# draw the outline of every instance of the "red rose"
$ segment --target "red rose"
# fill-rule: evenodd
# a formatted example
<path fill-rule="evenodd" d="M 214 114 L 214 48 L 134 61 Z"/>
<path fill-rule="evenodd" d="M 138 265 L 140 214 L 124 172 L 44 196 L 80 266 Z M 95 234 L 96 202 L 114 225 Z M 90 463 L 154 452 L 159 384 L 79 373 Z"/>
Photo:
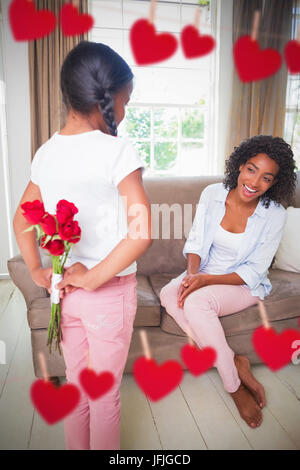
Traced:
<path fill-rule="evenodd" d="M 59 225 L 58 233 L 62 240 L 66 240 L 69 242 L 73 243 L 77 243 L 80 239 L 81 234 L 81 230 L 79 226 L 77 221 L 76 221 L 71 220 L 66 223 L 67 224 Z"/>
<path fill-rule="evenodd" d="M 72 237 L 69 241 L 70 242 L 74 244 L 78 243 L 80 241 L 81 235 L 81 228 L 79 226 L 77 221 L 74 221 L 74 229 Z"/>
<path fill-rule="evenodd" d="M 56 209 L 57 211 L 56 216 L 57 214 L 57 219 L 60 224 L 64 224 L 70 220 L 72 220 L 74 215 L 79 212 L 78 211 L 78 210 L 74 204 L 69 202 L 65 200 L 60 200 L 57 204 Z"/>
<path fill-rule="evenodd" d="M 56 234 L 56 221 L 53 215 L 46 213 L 46 215 L 42 220 L 40 223 L 41 226 L 45 234 L 49 235 L 53 236 L 52 235 Z"/>
<path fill-rule="evenodd" d="M 53 256 L 57 256 L 62 255 L 65 251 L 65 249 L 64 244 L 62 240 L 49 240 L 49 241 L 45 246 L 44 243 L 46 236 L 42 236 L 44 237 L 41 237 L 41 247 L 47 249 Z"/>
<path fill-rule="evenodd" d="M 39 224 L 41 220 L 45 213 L 44 205 L 41 201 L 37 200 L 36 200 L 32 202 L 27 202 L 21 205 L 21 207 L 24 211 L 23 215 L 30 224 L 34 225 Z"/>

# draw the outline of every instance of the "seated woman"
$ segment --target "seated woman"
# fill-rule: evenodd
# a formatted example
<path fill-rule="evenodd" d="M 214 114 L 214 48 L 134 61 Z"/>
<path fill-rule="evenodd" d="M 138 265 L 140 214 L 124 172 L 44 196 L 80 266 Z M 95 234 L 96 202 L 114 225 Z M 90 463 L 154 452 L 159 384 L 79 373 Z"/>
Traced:
<path fill-rule="evenodd" d="M 262 423 L 261 409 L 266 404 L 264 388 L 252 375 L 248 358 L 244 356 L 236 356 L 227 343 L 219 317 L 237 312 L 257 303 L 258 299 L 262 299 L 270 293 L 272 286 L 267 276 L 270 265 L 280 242 L 286 218 L 286 211 L 281 204 L 291 205 L 296 184 L 295 162 L 291 148 L 282 138 L 260 135 L 242 142 L 234 151 L 226 162 L 225 178 L 223 183 L 211 184 L 202 191 L 191 231 L 182 252 L 187 259 L 187 270 L 162 288 L 160 295 L 161 303 L 182 329 L 189 334 L 200 348 L 210 346 L 214 348 L 217 354 L 215 365 L 221 377 L 225 390 L 230 393 L 242 417 L 253 429 Z"/>

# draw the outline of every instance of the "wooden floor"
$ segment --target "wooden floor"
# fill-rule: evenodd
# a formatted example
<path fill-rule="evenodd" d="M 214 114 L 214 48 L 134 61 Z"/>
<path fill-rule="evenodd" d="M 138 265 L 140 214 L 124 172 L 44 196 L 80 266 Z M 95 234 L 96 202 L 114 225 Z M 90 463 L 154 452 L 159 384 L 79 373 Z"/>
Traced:
<path fill-rule="evenodd" d="M 182 383 L 175 391 L 159 402 L 153 403 L 140 391 L 131 375 L 124 375 L 121 390 L 121 448 L 125 450 L 152 449 L 152 450 L 225 449 L 300 449 L 300 365 L 290 364 L 276 373 L 261 365 L 252 367 L 254 374 L 266 387 L 267 405 L 263 411 L 263 424 L 255 430 L 248 427 L 240 417 L 232 399 L 224 390 L 216 369 L 212 369 L 207 373 L 197 378 L 186 372 Z M 30 338 L 30 332 L 27 321 L 25 303 L 22 295 L 10 280 L 0 280 L 0 340 L 6 344 L 6 364 L 0 364 L 0 449 L 23 449 L 60 450 L 65 448 L 63 422 L 51 426 L 47 425 L 33 407 L 29 395 L 30 386 L 36 378 L 33 371 Z"/>

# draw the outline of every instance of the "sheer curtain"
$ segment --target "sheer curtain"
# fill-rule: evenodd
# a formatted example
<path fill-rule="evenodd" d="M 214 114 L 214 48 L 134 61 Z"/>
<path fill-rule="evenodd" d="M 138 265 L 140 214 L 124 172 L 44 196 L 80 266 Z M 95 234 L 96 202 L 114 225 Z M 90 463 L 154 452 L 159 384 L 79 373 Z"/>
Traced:
<path fill-rule="evenodd" d="M 231 112 L 227 141 L 227 154 L 228 156 L 241 141 L 254 135 L 265 134 L 283 137 L 285 120 L 287 81 L 288 73 L 284 58 L 284 48 L 291 36 L 294 0 L 234 0 L 233 19 L 233 44 L 242 35 L 250 35 L 255 9 L 261 12 L 258 39 L 261 49 L 274 48 L 281 54 L 283 62 L 279 72 L 266 79 L 249 83 L 242 83 L 239 78 L 235 69 L 233 77 Z"/>
<path fill-rule="evenodd" d="M 37 10 L 46 9 L 50 10 L 56 15 L 57 21 L 57 25 L 54 31 L 49 35 L 38 40 L 29 41 L 28 45 L 30 84 L 31 131 L 31 160 L 36 151 L 45 141 L 49 139 L 54 132 L 60 129 L 65 119 L 60 90 L 60 68 L 68 52 L 80 42 L 84 39 L 88 39 L 88 33 L 71 37 L 67 37 L 63 35 L 59 23 L 59 12 L 64 3 L 69 3 L 68 1 L 60 0 L 35 0 Z M 76 0 L 80 13 L 88 13 L 88 0 Z"/>

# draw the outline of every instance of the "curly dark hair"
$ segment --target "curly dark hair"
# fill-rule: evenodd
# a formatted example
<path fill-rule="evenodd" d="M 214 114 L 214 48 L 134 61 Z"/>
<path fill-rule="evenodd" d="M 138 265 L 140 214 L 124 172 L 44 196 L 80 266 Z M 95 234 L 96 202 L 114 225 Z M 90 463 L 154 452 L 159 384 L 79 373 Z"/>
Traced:
<path fill-rule="evenodd" d="M 290 145 L 281 138 L 268 135 L 259 135 L 250 138 L 244 141 L 237 147 L 235 147 L 233 152 L 225 163 L 225 177 L 223 183 L 226 189 L 232 189 L 236 187 L 240 171 L 239 170 L 240 165 L 244 164 L 252 157 L 258 154 L 262 153 L 267 155 L 277 163 L 279 167 L 279 171 L 276 178 L 279 181 L 270 188 L 260 198 L 264 206 L 268 208 L 271 200 L 278 204 L 283 203 L 286 207 L 292 205 L 293 203 L 297 179 L 296 170 L 297 169 L 292 150 Z"/>

